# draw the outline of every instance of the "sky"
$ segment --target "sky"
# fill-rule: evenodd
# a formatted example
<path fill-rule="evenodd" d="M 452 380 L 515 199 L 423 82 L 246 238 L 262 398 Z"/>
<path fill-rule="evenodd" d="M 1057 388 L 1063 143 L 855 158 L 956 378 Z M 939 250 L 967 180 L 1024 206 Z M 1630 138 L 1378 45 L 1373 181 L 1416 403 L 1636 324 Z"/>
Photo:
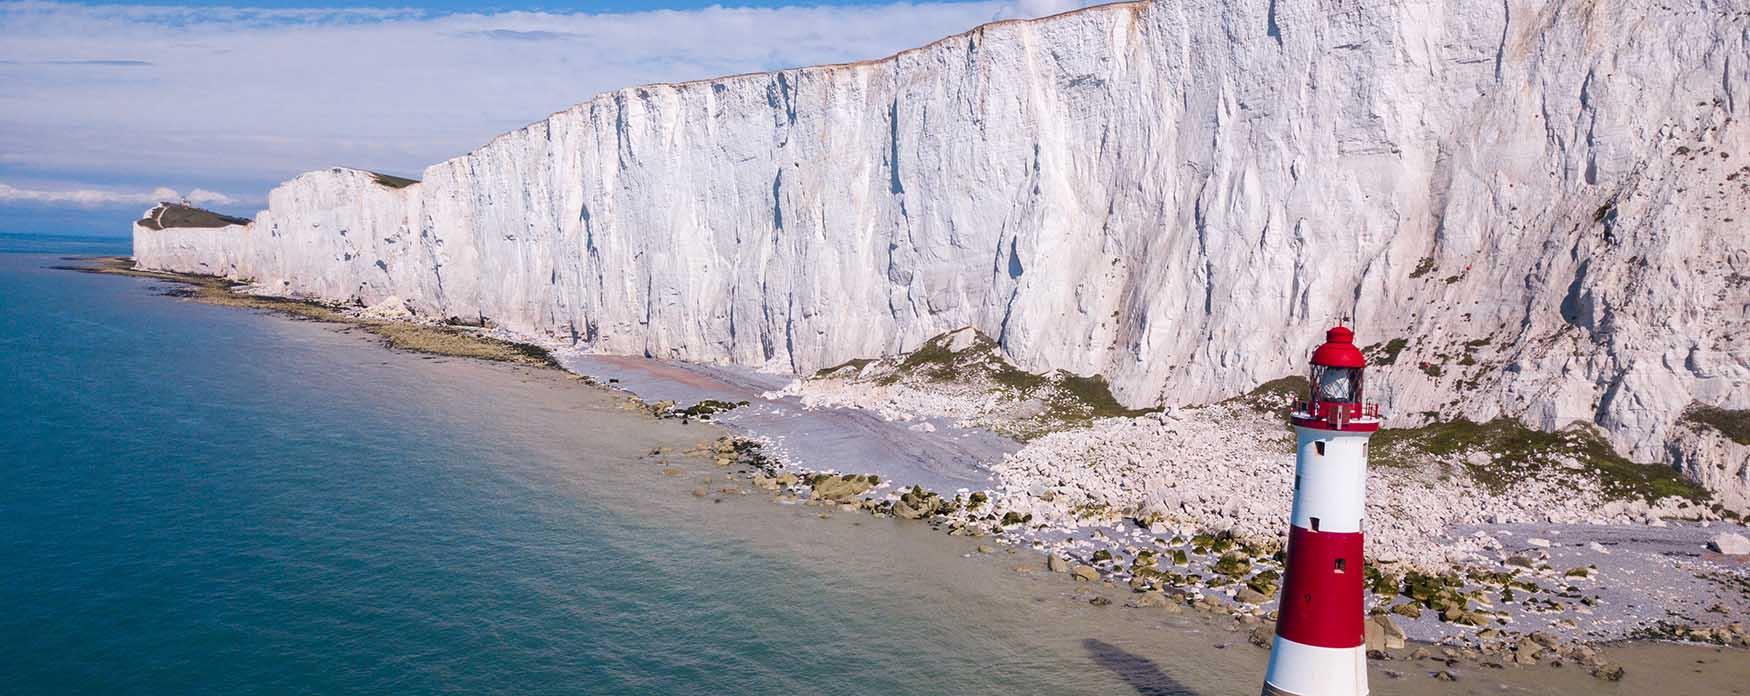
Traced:
<path fill-rule="evenodd" d="M 967 2 L 888 2 L 880 0 L 731 0 L 731 7 L 701 0 L 616 0 L 576 3 L 427 3 L 375 2 L 320 6 L 321 0 L 208 2 L 194 1 L 157 3 L 0 2 L 0 233 L 127 235 L 131 221 L 159 200 L 182 198 L 224 212 L 253 217 L 273 186 L 307 170 L 346 165 L 417 178 L 425 166 L 474 149 L 499 135 L 607 91 L 637 85 L 881 57 L 998 19 L 1047 15 L 1089 3 L 1085 0 L 978 0 Z"/>

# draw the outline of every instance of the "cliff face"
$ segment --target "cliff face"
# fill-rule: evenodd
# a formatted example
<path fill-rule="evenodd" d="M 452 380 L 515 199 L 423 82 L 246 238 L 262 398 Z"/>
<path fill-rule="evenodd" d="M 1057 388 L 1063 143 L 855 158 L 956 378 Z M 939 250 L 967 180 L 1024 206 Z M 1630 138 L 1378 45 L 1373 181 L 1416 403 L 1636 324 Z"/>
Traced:
<path fill-rule="evenodd" d="M 1299 371 L 1330 323 L 1351 316 L 1362 342 L 1406 340 L 1376 349 L 1371 388 L 1403 425 L 1434 412 L 1485 420 L 1504 413 L 1550 429 L 1578 421 L 1601 424 L 1622 451 L 1640 460 L 1679 463 L 1741 508 L 1750 493 L 1750 456 L 1743 447 L 1676 445 L 1681 413 L 1691 402 L 1750 409 L 1750 128 L 1750 6 L 1739 0 L 1667 8 L 1646 0 L 1378 3 L 1193 0 L 1106 5 L 1030 22 L 997 23 L 880 61 L 633 88 L 600 96 L 426 170 L 423 182 L 398 189 L 358 170 L 313 171 L 279 187 L 253 225 L 213 230 L 134 230 L 141 265 L 246 278 L 277 291 L 370 303 L 397 294 L 426 314 L 487 318 L 515 330 L 559 336 L 604 351 L 808 372 L 858 357 L 895 353 L 963 325 L 982 329 L 1024 367 L 1104 374 L 1127 404 L 1206 402 Z"/>

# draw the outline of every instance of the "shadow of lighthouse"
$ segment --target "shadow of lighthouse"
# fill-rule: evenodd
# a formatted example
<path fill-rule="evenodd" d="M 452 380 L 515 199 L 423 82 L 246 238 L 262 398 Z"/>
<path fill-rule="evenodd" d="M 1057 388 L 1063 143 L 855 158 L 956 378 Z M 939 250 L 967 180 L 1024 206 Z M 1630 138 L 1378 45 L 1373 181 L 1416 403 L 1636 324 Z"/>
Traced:
<path fill-rule="evenodd" d="M 1084 640 L 1083 645 L 1098 664 L 1119 676 L 1141 696 L 1197 696 L 1195 692 L 1178 682 L 1158 667 L 1153 661 L 1106 642 L 1091 638 Z"/>

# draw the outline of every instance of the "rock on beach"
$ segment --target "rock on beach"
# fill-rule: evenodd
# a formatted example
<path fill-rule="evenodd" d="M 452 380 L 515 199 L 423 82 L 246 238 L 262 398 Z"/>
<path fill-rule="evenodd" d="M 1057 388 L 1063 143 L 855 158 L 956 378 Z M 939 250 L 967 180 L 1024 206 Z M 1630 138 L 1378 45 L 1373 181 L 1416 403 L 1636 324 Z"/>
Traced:
<path fill-rule="evenodd" d="M 1750 555 L 1750 539 L 1740 534 L 1727 532 L 1715 535 L 1708 545 L 1710 549 L 1722 554 L 1730 556 L 1737 556 Z"/>

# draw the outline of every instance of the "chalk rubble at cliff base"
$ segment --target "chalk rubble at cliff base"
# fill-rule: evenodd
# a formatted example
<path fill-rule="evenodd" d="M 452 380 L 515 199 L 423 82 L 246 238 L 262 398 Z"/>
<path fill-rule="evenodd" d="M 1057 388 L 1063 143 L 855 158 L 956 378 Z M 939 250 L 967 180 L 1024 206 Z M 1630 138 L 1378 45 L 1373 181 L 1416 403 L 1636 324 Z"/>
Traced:
<path fill-rule="evenodd" d="M 1215 530 L 1255 539 L 1280 537 L 1284 516 L 1291 505 L 1294 470 L 1293 441 L 1279 416 L 1258 414 L 1249 407 L 1215 406 L 1171 410 L 1138 418 L 1100 420 L 1090 428 L 1046 435 L 994 466 L 1004 504 L 1048 525 L 1072 527 L 1092 523 L 1109 524 L 1121 517 Z M 1432 570 L 1481 560 L 1500 545 L 1484 537 L 1450 537 L 1449 530 L 1460 525 L 1522 523 L 1656 524 L 1661 519 L 1718 519 L 1708 508 L 1675 497 L 1651 504 L 1643 500 L 1608 500 L 1599 482 L 1578 470 L 1562 470 L 1519 481 L 1498 492 L 1477 483 L 1457 468 L 1372 468 L 1367 483 L 1367 537 L 1374 558 Z"/>
<path fill-rule="evenodd" d="M 1042 433 L 1038 416 L 1049 402 L 1071 402 L 1043 376 L 1019 377 L 990 341 L 968 328 L 928 340 L 920 352 L 877 361 L 861 361 L 796 382 L 767 397 L 798 396 L 806 407 L 867 407 L 893 422 L 944 416 L 968 426 L 1035 435 L 1021 450 L 992 465 L 1002 505 L 1056 528 L 1111 524 L 1121 517 L 1226 532 L 1250 539 L 1276 538 L 1291 500 L 1294 470 L 1293 437 L 1284 420 L 1294 395 L 1268 391 L 1211 405 L 1171 408 L 1135 416 L 1085 419 L 1087 427 L 1063 427 Z M 1664 519 L 1721 519 L 1709 506 L 1674 496 L 1654 501 L 1608 494 L 1596 471 L 1569 457 L 1491 487 L 1476 481 L 1462 464 L 1488 461 L 1497 455 L 1476 449 L 1451 455 L 1448 462 L 1415 461 L 1405 466 L 1372 466 L 1367 485 L 1369 542 L 1376 558 L 1432 569 L 1475 560 L 1493 547 L 1481 539 L 1445 537 L 1454 526 L 1484 523 L 1657 523 Z"/>
<path fill-rule="evenodd" d="M 1293 490 L 1293 439 L 1283 417 L 1293 395 L 1269 388 L 1220 403 L 1089 421 L 1084 425 L 1039 433 L 1037 410 L 1016 407 L 1053 393 L 1049 380 L 1016 378 L 986 342 L 963 330 L 925 342 L 927 360 L 906 356 L 848 363 L 769 394 L 821 408 L 866 407 L 901 426 L 940 417 L 1033 436 L 1020 450 L 991 465 L 994 490 L 932 492 L 912 489 L 902 479 L 874 486 L 863 506 L 882 513 L 930 520 L 952 533 L 986 534 L 1072 560 L 1062 567 L 1150 592 L 1171 591 L 1247 614 L 1266 611 L 1280 586 L 1282 537 Z M 1567 640 L 1610 640 L 1661 629 L 1672 615 L 1687 615 L 1706 625 L 1710 606 L 1746 608 L 1731 584 L 1750 580 L 1742 568 L 1683 558 L 1704 548 L 1701 536 L 1636 547 L 1636 533 L 1613 539 L 1610 530 L 1664 529 L 1670 520 L 1707 524 L 1722 519 L 1711 505 L 1676 496 L 1650 501 L 1601 479 L 1605 472 L 1562 450 L 1510 454 L 1542 461 L 1542 466 L 1502 467 L 1523 474 L 1483 483 L 1471 474 L 1506 456 L 1480 448 L 1370 468 L 1368 485 L 1368 579 L 1376 609 L 1392 612 L 1413 638 L 1459 640 L 1478 650 L 1499 648 L 1493 634 L 1543 631 Z M 1567 438 L 1542 438 L 1566 446 Z"/>
<path fill-rule="evenodd" d="M 1634 542 L 1604 538 L 1617 555 L 1609 568 L 1570 565 L 1577 554 L 1613 553 L 1583 534 L 1595 525 L 1542 525 L 1504 526 L 1474 537 L 1480 549 L 1494 549 L 1457 572 L 1418 572 L 1402 561 L 1368 566 L 1370 617 L 1368 644 L 1376 659 L 1436 659 L 1526 665 L 1571 663 L 1611 673 L 1583 643 L 1632 637 L 1670 638 L 1730 646 L 1750 646 L 1740 617 L 1744 603 L 1732 584 L 1750 581 L 1742 570 L 1710 560 L 1669 559 L 1670 544 L 1649 553 Z M 1011 498 L 981 491 L 940 493 L 853 473 L 796 471 L 760 455 L 752 442 L 727 438 L 686 453 L 702 456 L 719 468 L 746 467 L 731 486 L 706 485 L 693 493 L 702 496 L 766 491 L 776 502 L 923 521 L 953 536 L 987 536 L 1046 552 L 1036 568 L 1021 566 L 1018 571 L 1060 573 L 1068 580 L 1131 592 L 1127 607 L 1178 612 L 1188 607 L 1234 617 L 1267 633 L 1283 567 L 1270 544 L 1158 521 L 1146 529 L 1130 518 L 1113 523 L 1082 519 L 1070 524 L 1041 523 L 1004 506 Z M 1405 645 L 1404 638 L 1440 643 L 1431 649 Z M 1664 528 L 1636 525 L 1596 525 L 1600 529 Z M 1688 583 L 1671 583 L 1673 576 L 1690 578 Z M 1709 593 L 1707 582 L 1721 583 Z"/>

